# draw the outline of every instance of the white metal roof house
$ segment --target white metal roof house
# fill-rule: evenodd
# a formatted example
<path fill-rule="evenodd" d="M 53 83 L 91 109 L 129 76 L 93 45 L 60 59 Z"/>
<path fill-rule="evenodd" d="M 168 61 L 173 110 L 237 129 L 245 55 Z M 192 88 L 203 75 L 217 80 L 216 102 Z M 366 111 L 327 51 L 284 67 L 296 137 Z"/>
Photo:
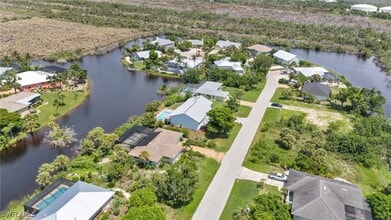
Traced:
<path fill-rule="evenodd" d="M 7 97 L 0 99 L 0 108 L 4 108 L 5 109 L 9 112 L 14 112 L 23 113 L 29 110 L 31 106 L 35 103 L 40 100 L 40 94 L 36 93 L 28 92 L 23 91 L 16 94 L 11 95 Z"/>
<path fill-rule="evenodd" d="M 182 41 L 187 41 L 192 43 L 192 47 L 195 48 L 199 48 L 203 46 L 204 44 L 204 40 L 202 39 L 203 40 L 193 39 L 186 39 Z"/>
<path fill-rule="evenodd" d="M 221 90 L 222 84 L 222 83 L 210 81 L 206 81 L 197 89 L 194 92 L 195 95 L 201 95 L 211 100 L 224 101 L 228 98 L 229 92 L 223 91 Z"/>
<path fill-rule="evenodd" d="M 248 52 L 251 56 L 258 56 L 258 55 L 263 53 L 267 54 L 272 52 L 272 48 L 265 45 L 257 44 L 251 46 L 246 48 Z"/>
<path fill-rule="evenodd" d="M 310 77 L 316 74 L 317 74 L 323 77 L 325 74 L 329 72 L 328 70 L 322 67 L 295 67 L 292 69 L 294 69 L 296 73 L 301 74 L 307 77 Z"/>
<path fill-rule="evenodd" d="M 375 12 L 377 11 L 377 7 L 372 5 L 366 4 L 356 4 L 351 6 L 351 10 L 356 10 L 363 11 L 368 13 L 369 12 Z"/>
<path fill-rule="evenodd" d="M 286 202 L 292 204 L 291 214 L 292 214 L 294 220 L 310 219 L 325 220 L 345 220 L 347 219 L 372 220 L 371 211 L 368 205 L 362 195 L 361 191 L 357 186 L 341 181 L 329 179 L 322 177 L 290 169 L 288 179 L 285 186 L 288 190 L 288 194 Z"/>
<path fill-rule="evenodd" d="M 283 50 L 278 50 L 277 52 L 273 54 L 273 56 L 275 59 L 276 63 L 281 64 L 279 65 L 287 66 L 295 62 L 297 64 L 299 63 L 300 59 L 297 55 L 287 52 Z"/>
<path fill-rule="evenodd" d="M 55 200 L 48 204 L 44 209 L 40 210 L 33 220 L 39 220 L 43 219 L 48 220 L 67 219 L 71 220 L 78 219 L 94 219 L 111 200 L 115 192 L 81 181 L 78 181 L 70 187 L 59 194 Z"/>
<path fill-rule="evenodd" d="M 156 44 L 156 42 L 159 46 L 164 47 L 168 47 L 166 48 L 173 47 L 174 47 L 174 42 L 168 39 L 161 38 L 157 37 L 154 41 L 151 42 L 151 44 Z"/>
<path fill-rule="evenodd" d="M 29 91 L 36 88 L 40 87 L 42 88 L 46 87 L 50 87 L 49 85 L 49 81 L 50 81 L 48 77 L 53 76 L 54 74 L 42 71 L 25 71 L 27 72 L 18 73 L 17 76 L 18 79 L 17 82 L 21 86 L 24 91 Z"/>
<path fill-rule="evenodd" d="M 132 52 L 131 55 L 132 59 L 137 60 L 145 60 L 149 58 L 150 54 L 150 50 L 145 50 L 147 51 Z M 162 56 L 162 52 L 160 51 L 155 51 L 158 55 L 158 57 L 161 57 Z"/>
<path fill-rule="evenodd" d="M 391 6 L 389 6 L 385 7 L 379 8 L 379 12 L 386 13 L 391 13 Z"/>
<path fill-rule="evenodd" d="M 223 40 L 219 40 L 218 42 L 217 40 L 216 46 L 215 44 L 216 49 L 225 49 L 231 46 L 235 46 L 233 47 L 240 48 L 242 45 L 242 43 L 234 42 L 232 42 L 228 40 L 227 41 Z"/>
<path fill-rule="evenodd" d="M 167 72 L 170 72 L 181 75 L 188 71 L 190 69 L 192 69 L 200 66 L 203 62 L 200 60 L 194 60 L 186 59 L 178 60 L 177 58 L 167 62 L 167 68 L 168 66 Z"/>
<path fill-rule="evenodd" d="M 194 130 L 198 130 L 204 126 L 208 124 L 208 118 L 206 114 L 211 108 L 212 102 L 204 97 L 202 96 L 196 96 L 191 98 L 190 98 L 170 114 L 169 119 L 170 123 L 173 125 L 190 129 Z"/>
<path fill-rule="evenodd" d="M 225 70 L 231 70 L 235 72 L 240 75 L 244 74 L 244 70 L 240 62 L 233 62 L 229 61 L 229 57 L 222 59 L 214 62 L 215 65 L 219 68 Z"/>

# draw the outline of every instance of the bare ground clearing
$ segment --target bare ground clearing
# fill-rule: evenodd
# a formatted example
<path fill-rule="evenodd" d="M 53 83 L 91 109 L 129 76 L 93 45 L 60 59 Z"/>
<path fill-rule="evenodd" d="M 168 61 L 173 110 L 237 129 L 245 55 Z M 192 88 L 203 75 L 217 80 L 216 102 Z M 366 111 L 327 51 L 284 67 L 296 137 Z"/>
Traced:
<path fill-rule="evenodd" d="M 323 110 L 320 110 L 302 107 L 296 106 L 283 105 L 283 109 L 287 109 L 290 110 L 303 112 L 307 114 L 306 119 L 307 117 L 307 120 L 321 127 L 322 128 L 327 128 L 330 122 L 341 120 L 348 120 L 341 114 L 336 112 L 332 112 Z"/>
<path fill-rule="evenodd" d="M 225 153 L 215 151 L 215 150 L 203 147 L 195 146 L 191 146 L 191 148 L 192 150 L 200 153 L 205 155 L 207 157 L 212 158 L 218 161 L 219 162 L 221 162 L 224 157 Z"/>
<path fill-rule="evenodd" d="M 98 27 L 76 23 L 40 18 L 33 18 L 31 19 L 17 20 L 0 23 L 0 57 L 11 53 L 15 50 L 22 54 L 29 53 L 36 58 L 44 58 L 55 53 L 63 51 L 74 51 L 78 49 L 82 49 L 82 55 L 97 53 L 101 53 L 113 48 L 122 42 L 125 42 L 142 35 L 142 33 L 129 29 L 123 29 L 102 27 Z"/>

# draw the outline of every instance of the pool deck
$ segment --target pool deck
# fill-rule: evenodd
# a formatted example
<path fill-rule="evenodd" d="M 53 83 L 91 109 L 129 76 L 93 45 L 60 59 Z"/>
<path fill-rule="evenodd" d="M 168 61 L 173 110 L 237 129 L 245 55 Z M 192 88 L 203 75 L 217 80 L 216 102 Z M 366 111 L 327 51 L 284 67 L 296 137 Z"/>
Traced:
<path fill-rule="evenodd" d="M 170 114 L 170 112 L 171 114 L 174 110 L 166 108 L 165 108 L 159 112 L 156 116 L 157 121 L 158 120 L 163 120 L 159 118 L 161 117 L 160 116 L 165 113 L 166 113 L 166 112 Z M 166 119 L 165 117 L 164 119 Z"/>

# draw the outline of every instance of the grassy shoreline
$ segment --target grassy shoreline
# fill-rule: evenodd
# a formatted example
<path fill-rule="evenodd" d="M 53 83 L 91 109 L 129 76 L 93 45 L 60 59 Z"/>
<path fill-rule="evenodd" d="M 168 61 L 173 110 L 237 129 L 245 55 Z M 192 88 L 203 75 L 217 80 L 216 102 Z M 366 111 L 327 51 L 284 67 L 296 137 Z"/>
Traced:
<path fill-rule="evenodd" d="M 134 66 L 131 66 L 131 64 L 127 62 L 125 58 L 122 58 L 120 62 L 124 65 L 124 66 L 129 67 L 133 69 L 141 71 L 147 74 L 147 75 L 160 76 L 166 78 L 179 79 L 180 77 L 180 76 L 172 74 L 160 72 L 158 71 L 148 70 L 144 69 L 145 66 L 142 61 L 134 62 Z"/>

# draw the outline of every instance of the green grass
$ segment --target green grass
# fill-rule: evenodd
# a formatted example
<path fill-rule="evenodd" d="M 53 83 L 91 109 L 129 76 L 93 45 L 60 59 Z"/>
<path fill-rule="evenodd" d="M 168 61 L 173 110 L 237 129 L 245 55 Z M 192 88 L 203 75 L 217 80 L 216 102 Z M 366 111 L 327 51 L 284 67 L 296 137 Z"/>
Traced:
<path fill-rule="evenodd" d="M 89 92 L 87 91 L 63 91 L 64 96 L 65 94 L 65 99 L 64 99 L 66 104 L 63 106 L 58 107 L 57 115 L 55 115 L 56 111 L 56 109 L 53 105 L 53 103 L 57 96 L 57 92 L 43 93 L 41 96 L 42 101 L 43 99 L 44 104 L 38 107 L 37 110 L 39 111 L 38 116 L 38 122 L 40 123 L 41 127 L 47 124 L 48 122 L 53 121 L 57 118 L 61 117 L 66 114 L 71 110 L 80 105 L 85 99 L 88 96 Z"/>
<path fill-rule="evenodd" d="M 242 95 L 242 100 L 245 101 L 252 102 L 256 102 L 257 99 L 262 91 L 264 87 L 266 82 L 264 80 L 263 82 L 259 83 L 256 85 L 254 90 L 244 92 L 243 97 Z M 238 88 L 230 87 L 224 87 L 223 90 L 229 92 L 231 96 L 235 94 L 237 92 Z"/>
<path fill-rule="evenodd" d="M 252 109 L 251 107 L 245 106 L 240 105 L 237 112 L 235 112 L 232 114 L 236 117 L 241 117 L 243 118 L 248 117 L 248 116 Z M 212 109 L 219 108 L 221 108 L 226 106 L 228 105 L 224 102 L 216 101 L 214 101 L 212 105 Z"/>
<path fill-rule="evenodd" d="M 239 117 L 244 117 L 242 118 L 248 117 L 249 113 L 251 112 L 252 108 L 247 106 L 239 106 L 238 111 L 239 112 L 236 112 L 235 111 L 234 116 Z"/>
<path fill-rule="evenodd" d="M 145 63 L 142 61 L 136 61 L 138 62 L 134 62 L 134 66 L 133 67 L 137 69 L 143 70 L 145 67 Z"/>
<path fill-rule="evenodd" d="M 258 194 L 269 192 L 273 194 L 280 195 L 280 193 L 276 187 L 268 185 L 265 185 L 265 188 L 261 190 L 257 188 L 258 182 L 251 181 L 247 180 L 236 180 L 229 197 L 220 219 L 224 220 L 228 220 L 232 219 L 232 215 L 234 212 L 245 208 L 247 203 L 249 205 Z"/>
<path fill-rule="evenodd" d="M 210 158 L 205 158 L 202 166 L 200 172 L 199 181 L 198 186 L 193 196 L 193 200 L 187 205 L 179 209 L 175 215 L 175 219 L 182 220 L 191 219 L 198 206 L 208 187 L 219 167 L 219 163 L 215 160 Z"/>

